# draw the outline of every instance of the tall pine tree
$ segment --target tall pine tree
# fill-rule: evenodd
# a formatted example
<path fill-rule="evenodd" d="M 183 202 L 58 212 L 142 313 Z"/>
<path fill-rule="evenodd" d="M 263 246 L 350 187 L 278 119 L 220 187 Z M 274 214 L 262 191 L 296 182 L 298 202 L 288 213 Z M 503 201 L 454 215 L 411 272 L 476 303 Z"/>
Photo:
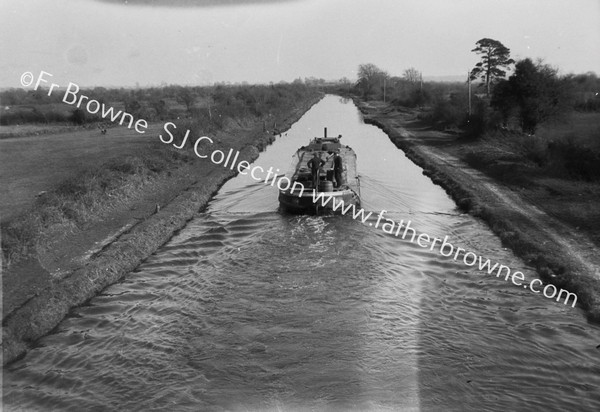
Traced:
<path fill-rule="evenodd" d="M 480 77 L 484 81 L 486 88 L 486 92 L 488 96 L 490 95 L 491 85 L 497 78 L 503 78 L 506 74 L 505 70 L 509 65 L 514 63 L 514 60 L 510 58 L 510 50 L 497 40 L 484 38 L 476 42 L 476 47 L 471 51 L 481 55 L 481 61 L 475 65 L 470 74 L 471 81 Z"/>

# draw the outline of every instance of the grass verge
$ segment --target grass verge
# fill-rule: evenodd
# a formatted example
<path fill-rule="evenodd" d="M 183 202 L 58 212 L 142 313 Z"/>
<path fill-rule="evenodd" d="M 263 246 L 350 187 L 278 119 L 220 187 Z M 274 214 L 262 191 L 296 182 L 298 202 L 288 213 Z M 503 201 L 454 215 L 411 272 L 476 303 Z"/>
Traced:
<path fill-rule="evenodd" d="M 43 247 L 49 232 L 62 231 L 66 233 L 76 228 L 83 229 L 86 224 L 104 218 L 126 198 L 139 191 L 149 182 L 156 178 L 159 174 L 167 172 L 192 157 L 188 153 L 164 147 L 157 144 L 155 148 L 150 148 L 143 153 L 111 161 L 77 175 L 58 185 L 56 189 L 39 194 L 31 210 L 7 222 L 2 222 L 2 251 L 6 267 L 32 256 L 37 248 Z"/>

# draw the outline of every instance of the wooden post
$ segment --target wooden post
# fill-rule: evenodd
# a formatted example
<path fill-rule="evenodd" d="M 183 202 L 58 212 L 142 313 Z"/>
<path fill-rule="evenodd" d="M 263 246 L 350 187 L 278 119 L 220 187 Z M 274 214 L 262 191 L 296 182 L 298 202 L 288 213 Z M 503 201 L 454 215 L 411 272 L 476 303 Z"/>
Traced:
<path fill-rule="evenodd" d="M 470 118 L 471 114 L 471 84 L 470 73 L 468 70 L 468 115 Z"/>

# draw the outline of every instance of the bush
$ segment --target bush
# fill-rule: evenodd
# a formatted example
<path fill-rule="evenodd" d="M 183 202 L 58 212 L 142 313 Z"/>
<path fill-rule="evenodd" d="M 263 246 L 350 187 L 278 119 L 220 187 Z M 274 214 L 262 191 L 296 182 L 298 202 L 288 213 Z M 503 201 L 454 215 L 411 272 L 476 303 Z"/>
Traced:
<path fill-rule="evenodd" d="M 71 120 L 74 124 L 80 125 L 85 124 L 86 120 L 86 115 L 84 111 L 78 108 L 74 109 L 72 113 Z"/>
<path fill-rule="evenodd" d="M 526 158 L 530 160 L 539 166 L 544 166 L 548 163 L 549 159 L 549 147 L 548 142 L 544 139 L 538 136 L 532 135 L 534 136 L 523 136 L 521 141 L 524 152 Z"/>
<path fill-rule="evenodd" d="M 594 98 L 596 99 L 591 99 L 584 101 L 575 103 L 574 107 L 576 110 L 590 112 L 595 112 L 600 111 L 600 98 Z"/>
<path fill-rule="evenodd" d="M 589 147 L 578 144 L 573 137 L 562 140 L 549 143 L 548 148 L 556 166 L 562 165 L 573 177 L 590 181 L 595 180 L 600 180 L 600 152 Z"/>
<path fill-rule="evenodd" d="M 439 99 L 433 104 L 432 120 L 444 128 L 453 127 L 458 127 L 465 124 L 467 119 L 467 113 L 468 109 L 467 105 L 462 102 L 460 97 L 452 95 L 449 99 Z"/>
<path fill-rule="evenodd" d="M 0 124 L 3 125 L 29 124 L 34 123 L 42 123 L 67 122 L 71 121 L 71 116 L 64 112 L 51 110 L 49 111 L 42 111 L 37 108 L 25 107 L 14 107 L 9 110 L 2 110 L 0 117 Z"/>
<path fill-rule="evenodd" d="M 465 131 L 465 136 L 471 138 L 476 138 L 480 137 L 488 130 L 496 126 L 497 117 L 493 116 L 494 112 L 490 108 L 486 100 L 476 99 L 473 105 L 473 110 L 471 115 L 466 117 L 466 121 L 462 126 Z"/>
<path fill-rule="evenodd" d="M 505 116 L 505 122 L 513 111 L 517 111 L 523 132 L 529 134 L 535 134 L 537 127 L 546 120 L 565 118 L 573 106 L 573 98 L 567 78 L 558 76 L 558 70 L 540 62 L 534 63 L 531 59 L 527 58 L 516 63 L 514 74 L 510 76 L 508 80 L 502 80 L 495 88 L 491 104 Z"/>

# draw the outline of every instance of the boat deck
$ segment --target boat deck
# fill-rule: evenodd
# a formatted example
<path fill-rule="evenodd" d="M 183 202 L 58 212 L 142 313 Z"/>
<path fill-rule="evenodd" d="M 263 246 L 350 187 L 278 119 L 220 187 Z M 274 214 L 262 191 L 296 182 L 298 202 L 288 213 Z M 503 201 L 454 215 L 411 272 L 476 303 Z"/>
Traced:
<path fill-rule="evenodd" d="M 307 165 L 308 161 L 312 158 L 315 152 L 319 153 L 320 157 L 327 162 L 321 168 L 321 177 L 326 176 L 326 172 L 333 169 L 333 156 L 329 153 L 338 150 L 341 157 L 344 170 L 342 175 L 345 183 L 339 188 L 334 189 L 334 191 L 348 188 L 359 194 L 359 186 L 358 177 L 356 169 L 356 155 L 352 149 L 339 143 L 331 142 L 329 138 L 321 143 L 315 145 L 312 141 L 310 145 L 301 148 L 295 153 L 293 163 L 295 166 L 293 173 L 293 179 L 302 182 L 307 189 L 312 188 L 312 184 L 310 168 Z"/>

